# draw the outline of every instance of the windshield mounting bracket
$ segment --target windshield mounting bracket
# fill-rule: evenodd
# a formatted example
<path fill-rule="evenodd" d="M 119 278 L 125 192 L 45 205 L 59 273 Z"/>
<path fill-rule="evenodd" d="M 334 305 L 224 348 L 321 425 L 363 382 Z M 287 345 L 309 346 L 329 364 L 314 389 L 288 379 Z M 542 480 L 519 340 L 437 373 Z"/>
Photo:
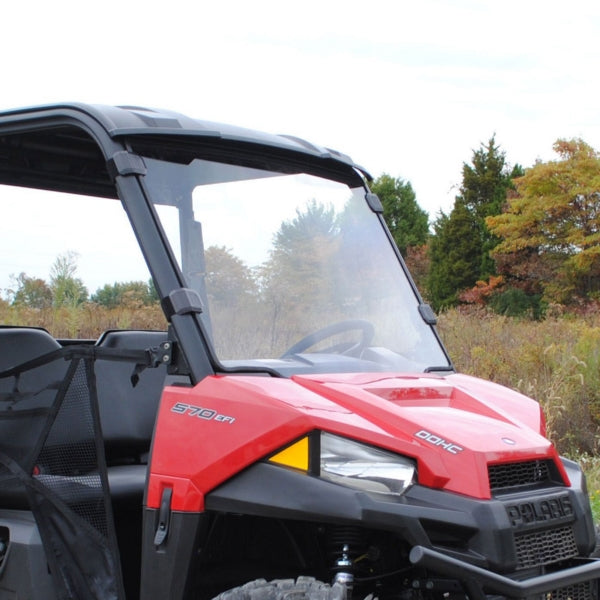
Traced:
<path fill-rule="evenodd" d="M 173 315 L 198 314 L 203 313 L 203 303 L 197 291 L 189 288 L 179 288 L 170 292 L 168 296 L 164 297 L 161 301 L 163 309 L 169 321 Z"/>
<path fill-rule="evenodd" d="M 146 175 L 146 167 L 141 156 L 124 150 L 114 153 L 111 158 L 107 161 L 107 169 L 113 181 L 118 176 L 141 175 Z"/>

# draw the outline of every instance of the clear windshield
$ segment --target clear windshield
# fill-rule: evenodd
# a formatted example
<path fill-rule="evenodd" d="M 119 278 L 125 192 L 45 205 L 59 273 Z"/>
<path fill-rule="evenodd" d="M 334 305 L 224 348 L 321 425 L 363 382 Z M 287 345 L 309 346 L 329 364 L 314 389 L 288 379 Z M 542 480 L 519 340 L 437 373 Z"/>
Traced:
<path fill-rule="evenodd" d="M 189 286 L 199 291 L 206 306 L 202 316 L 220 361 L 228 367 L 259 363 L 290 372 L 328 371 L 417 370 L 448 365 L 447 359 L 430 326 L 421 319 L 417 300 L 376 214 L 371 211 L 365 199 L 365 189 L 302 173 L 285 174 L 198 160 L 186 166 L 147 159 L 148 171 L 146 179 L 158 213 Z"/>

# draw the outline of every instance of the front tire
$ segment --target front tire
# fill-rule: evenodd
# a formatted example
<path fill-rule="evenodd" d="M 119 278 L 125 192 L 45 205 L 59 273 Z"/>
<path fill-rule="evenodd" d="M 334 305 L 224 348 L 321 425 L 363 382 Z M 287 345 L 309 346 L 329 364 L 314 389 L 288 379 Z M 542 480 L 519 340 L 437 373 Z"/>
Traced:
<path fill-rule="evenodd" d="M 296 579 L 281 579 L 268 582 L 264 579 L 260 579 L 246 583 L 242 586 L 230 589 L 216 596 L 213 600 L 346 600 L 346 588 L 338 583 L 332 585 L 319 581 L 312 577 L 301 576 Z"/>

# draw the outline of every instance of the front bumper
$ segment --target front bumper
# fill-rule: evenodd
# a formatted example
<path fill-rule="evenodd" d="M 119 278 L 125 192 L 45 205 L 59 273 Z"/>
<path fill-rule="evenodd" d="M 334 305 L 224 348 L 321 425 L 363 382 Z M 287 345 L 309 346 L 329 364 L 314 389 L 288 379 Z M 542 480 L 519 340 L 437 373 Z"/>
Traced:
<path fill-rule="evenodd" d="M 497 594 L 512 598 L 527 598 L 537 596 L 545 598 L 554 598 L 558 596 L 571 598 L 583 596 L 597 598 L 597 581 L 600 576 L 600 561 L 595 559 L 580 559 L 578 565 L 541 575 L 522 581 L 517 581 L 510 578 L 453 558 L 431 549 L 416 545 L 411 551 L 409 558 L 412 564 L 460 580 L 465 588 L 471 600 L 484 600 L 487 594 Z M 595 588 L 582 593 L 576 593 L 572 590 L 580 584 L 587 584 Z M 557 593 L 561 590 L 566 590 L 563 594 Z"/>

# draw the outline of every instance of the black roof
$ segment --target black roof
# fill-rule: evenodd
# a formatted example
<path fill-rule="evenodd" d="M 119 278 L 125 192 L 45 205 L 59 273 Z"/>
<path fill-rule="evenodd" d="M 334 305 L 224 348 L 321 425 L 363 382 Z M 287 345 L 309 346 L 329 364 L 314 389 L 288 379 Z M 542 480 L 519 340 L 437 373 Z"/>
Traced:
<path fill-rule="evenodd" d="M 315 145 L 295 136 L 272 134 L 227 124 L 195 119 L 180 113 L 162 109 L 132 106 L 114 106 L 78 103 L 66 103 L 16 109 L 0 112 L 0 126 L 5 122 L 25 119 L 54 114 L 74 115 L 80 113 L 82 117 L 93 118 L 113 138 L 135 135 L 188 136 L 211 138 L 255 144 L 308 154 L 315 157 L 337 160 L 362 170 L 350 157 L 332 149 Z"/>
<path fill-rule="evenodd" d="M 106 169 L 106 162 L 123 150 L 122 140 L 126 139 L 134 151 L 152 154 L 155 148 L 161 147 L 161 158 L 174 159 L 187 147 L 193 152 L 198 145 L 218 153 L 232 152 L 233 156 L 261 154 L 303 164 L 310 163 L 315 170 L 323 169 L 344 172 L 359 171 L 370 180 L 369 175 L 347 156 L 331 149 L 314 145 L 296 137 L 270 134 L 230 125 L 193 119 L 185 115 L 166 110 L 129 106 L 113 106 L 66 103 L 17 109 L 0 112 L 0 183 L 12 184 L 114 196 L 114 190 Z"/>

